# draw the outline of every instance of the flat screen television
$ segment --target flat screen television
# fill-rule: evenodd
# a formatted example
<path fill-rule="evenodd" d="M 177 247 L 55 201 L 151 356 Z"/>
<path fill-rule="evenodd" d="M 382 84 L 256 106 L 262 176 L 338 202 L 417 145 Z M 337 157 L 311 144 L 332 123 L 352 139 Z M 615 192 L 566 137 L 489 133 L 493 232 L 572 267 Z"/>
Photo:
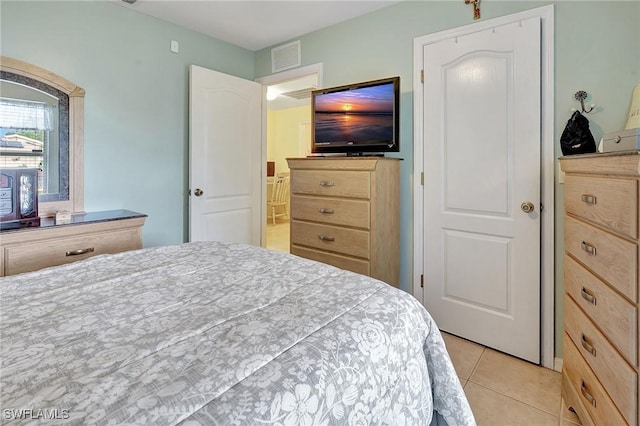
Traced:
<path fill-rule="evenodd" d="M 343 153 L 347 155 L 375 155 L 399 151 L 399 76 L 331 88 L 320 89 L 312 91 L 312 152 L 316 154 L 335 153 Z"/>

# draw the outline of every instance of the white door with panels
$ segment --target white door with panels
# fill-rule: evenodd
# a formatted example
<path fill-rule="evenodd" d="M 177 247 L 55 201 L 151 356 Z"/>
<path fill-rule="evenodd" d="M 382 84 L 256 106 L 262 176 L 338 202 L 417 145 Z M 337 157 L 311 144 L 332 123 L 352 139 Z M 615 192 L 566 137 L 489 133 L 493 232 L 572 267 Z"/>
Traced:
<path fill-rule="evenodd" d="M 227 242 L 260 245 L 263 212 L 261 187 L 262 181 L 262 137 L 261 132 L 262 84 L 193 65 L 190 68 L 190 208 L 189 223 L 190 241 L 213 240 Z"/>
<path fill-rule="evenodd" d="M 536 363 L 540 362 L 540 235 L 541 79 L 541 23 L 539 17 L 531 17 L 491 28 L 478 30 L 428 44 L 423 47 L 424 90 L 423 121 L 423 164 L 424 168 L 423 227 L 424 303 L 442 330 Z"/>

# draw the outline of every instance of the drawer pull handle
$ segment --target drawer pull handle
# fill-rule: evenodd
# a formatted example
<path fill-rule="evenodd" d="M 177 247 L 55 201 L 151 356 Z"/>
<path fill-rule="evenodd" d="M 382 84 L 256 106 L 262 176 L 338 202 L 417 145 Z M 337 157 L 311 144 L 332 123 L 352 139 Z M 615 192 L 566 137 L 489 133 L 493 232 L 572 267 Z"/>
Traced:
<path fill-rule="evenodd" d="M 581 244 L 581 246 L 582 250 L 591 255 L 595 256 L 596 254 L 596 247 L 584 241 Z"/>
<path fill-rule="evenodd" d="M 597 204 L 597 197 L 593 195 L 587 194 L 583 194 L 581 195 L 581 199 L 584 203 L 588 204 L 593 205 Z"/>
<path fill-rule="evenodd" d="M 332 242 L 336 240 L 335 239 L 334 237 L 329 237 L 322 235 L 318 235 L 318 238 L 322 241 L 328 242 Z"/>
<path fill-rule="evenodd" d="M 333 187 L 335 185 L 333 181 L 327 181 L 321 180 L 320 182 L 319 180 L 319 185 L 323 187 Z"/>
<path fill-rule="evenodd" d="M 334 209 L 323 208 L 319 208 L 318 211 L 323 214 L 334 214 Z"/>
<path fill-rule="evenodd" d="M 585 287 L 582 287 L 581 291 L 581 295 L 583 299 L 584 299 L 593 305 L 596 305 L 597 300 L 595 296 L 590 293 L 589 292 Z"/>
<path fill-rule="evenodd" d="M 94 252 L 94 247 L 89 247 L 91 248 L 80 249 L 68 251 L 66 251 L 66 256 L 73 256 L 82 255 L 88 253 Z"/>
<path fill-rule="evenodd" d="M 585 380 L 581 380 L 581 392 L 585 399 L 594 407 L 596 407 L 596 401 L 594 397 L 590 394 L 587 391 L 586 385 L 584 381 Z"/>
<path fill-rule="evenodd" d="M 582 333 L 581 334 L 581 344 L 583 348 L 593 356 L 596 357 L 596 351 L 595 347 L 591 344 L 586 336 Z"/>

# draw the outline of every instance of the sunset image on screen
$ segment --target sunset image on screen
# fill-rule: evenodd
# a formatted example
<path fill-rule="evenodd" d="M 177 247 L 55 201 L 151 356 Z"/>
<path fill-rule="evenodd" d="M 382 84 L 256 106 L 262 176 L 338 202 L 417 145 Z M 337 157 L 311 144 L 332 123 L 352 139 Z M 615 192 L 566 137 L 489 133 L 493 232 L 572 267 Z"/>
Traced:
<path fill-rule="evenodd" d="M 393 110 L 393 83 L 387 85 L 361 88 L 342 92 L 328 93 L 320 95 L 316 98 L 316 112 L 323 113 L 348 112 L 355 113 L 391 113 Z"/>
<path fill-rule="evenodd" d="M 375 141 L 380 142 L 393 141 L 394 87 L 393 83 L 375 86 L 355 88 L 351 90 L 318 94 L 315 99 L 314 122 L 315 144 L 343 142 L 348 145 Z"/>

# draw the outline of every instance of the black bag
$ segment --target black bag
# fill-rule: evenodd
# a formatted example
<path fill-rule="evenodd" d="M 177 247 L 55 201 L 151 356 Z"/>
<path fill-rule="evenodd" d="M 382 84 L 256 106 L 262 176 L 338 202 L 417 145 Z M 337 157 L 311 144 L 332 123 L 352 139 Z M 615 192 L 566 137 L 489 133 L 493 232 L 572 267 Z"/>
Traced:
<path fill-rule="evenodd" d="M 596 152 L 596 147 L 594 138 L 589 129 L 589 122 L 587 118 L 582 115 L 579 111 L 575 111 L 569 119 L 560 139 L 561 148 L 563 155 L 581 154 L 586 153 L 592 153 Z"/>

